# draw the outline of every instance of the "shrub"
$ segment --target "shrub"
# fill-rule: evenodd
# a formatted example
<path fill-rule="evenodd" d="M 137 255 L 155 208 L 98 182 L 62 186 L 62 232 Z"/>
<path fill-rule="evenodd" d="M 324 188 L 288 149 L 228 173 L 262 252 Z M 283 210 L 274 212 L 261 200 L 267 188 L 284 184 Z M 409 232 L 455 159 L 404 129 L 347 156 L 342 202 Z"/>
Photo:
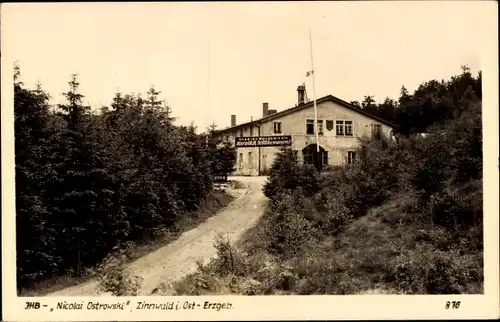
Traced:
<path fill-rule="evenodd" d="M 415 250 L 410 250 L 403 253 L 388 262 L 387 273 L 387 281 L 394 283 L 397 289 L 406 293 L 415 294 L 459 294 L 465 292 L 469 284 L 482 282 L 482 264 L 477 262 L 477 255 L 462 256 L 456 251 L 449 251 L 445 252 L 437 250 L 429 245 L 419 244 Z"/>
<path fill-rule="evenodd" d="M 294 259 L 293 263 L 295 273 L 298 279 L 296 286 L 296 290 L 297 294 L 302 295 L 339 294 L 337 295 L 353 294 L 355 289 L 354 278 L 348 274 L 350 268 L 348 262 L 342 257 L 331 260 L 327 253 L 322 251 L 312 251 L 312 255 L 304 254 L 299 258 Z"/>
<path fill-rule="evenodd" d="M 286 257 L 295 255 L 302 246 L 315 238 L 316 234 L 316 230 L 312 222 L 308 220 L 301 214 L 297 212 L 295 208 L 294 197 L 290 195 L 280 195 L 280 200 L 276 202 L 275 206 L 266 213 L 266 219 L 263 223 L 266 239 L 268 243 L 268 249 L 271 253 Z"/>
<path fill-rule="evenodd" d="M 353 214 L 351 210 L 346 206 L 345 201 L 341 199 L 343 196 L 333 195 L 329 195 L 325 207 L 325 222 L 323 227 L 331 234 L 337 233 L 341 231 L 351 222 L 353 218 Z"/>
<path fill-rule="evenodd" d="M 277 154 L 269 171 L 270 174 L 268 180 L 264 186 L 263 192 L 268 199 L 274 200 L 278 193 L 286 190 L 293 189 L 297 186 L 297 176 L 299 168 L 298 161 L 296 156 L 291 149 L 285 148 Z"/>
<path fill-rule="evenodd" d="M 248 270 L 247 255 L 239 250 L 233 247 L 230 242 L 228 238 L 225 238 L 223 234 L 219 234 L 215 237 L 214 246 L 217 252 L 216 258 L 210 262 L 209 266 L 211 270 L 220 276 L 226 276 L 231 274 L 237 276 L 245 276 Z"/>
<path fill-rule="evenodd" d="M 133 275 L 127 271 L 126 264 L 128 261 L 128 257 L 125 249 L 120 249 L 114 253 L 107 255 L 102 262 L 95 270 L 96 275 L 100 291 L 106 293 L 110 293 L 115 296 L 137 296 L 142 284 L 142 277 Z"/>
<path fill-rule="evenodd" d="M 300 188 L 306 197 L 311 196 L 318 192 L 321 187 L 321 181 L 320 175 L 315 166 L 309 164 L 305 164 L 298 168 L 296 187 Z"/>

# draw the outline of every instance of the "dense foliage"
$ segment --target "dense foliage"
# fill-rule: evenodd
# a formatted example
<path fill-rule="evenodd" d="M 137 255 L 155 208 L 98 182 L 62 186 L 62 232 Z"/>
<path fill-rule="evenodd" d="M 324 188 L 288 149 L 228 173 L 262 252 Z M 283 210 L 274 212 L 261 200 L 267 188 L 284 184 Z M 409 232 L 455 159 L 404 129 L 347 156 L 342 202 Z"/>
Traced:
<path fill-rule="evenodd" d="M 465 107 L 461 101 L 466 92 L 473 93 L 481 100 L 482 98 L 482 89 L 481 84 L 482 76 L 480 71 L 476 78 L 471 74 L 470 69 L 466 66 L 462 66 L 462 74 L 454 76 L 449 80 L 431 80 L 423 83 L 415 90 L 413 94 L 409 93 L 405 86 L 402 86 L 399 99 L 396 100 L 386 97 L 382 103 L 376 104 L 374 96 L 370 95 L 365 96 L 362 102 L 354 101 L 351 103 L 374 115 L 378 116 L 391 122 L 397 125 L 397 129 L 401 134 L 420 133 L 425 132 L 429 127 L 444 123 L 449 120 L 454 119 L 462 112 Z"/>
<path fill-rule="evenodd" d="M 65 94 L 66 103 L 53 108 L 49 105 L 49 96 L 38 84 L 35 90 L 26 88 L 20 80 L 20 69 L 16 65 L 14 78 L 15 146 L 16 178 L 17 258 L 17 274 L 19 286 L 25 286 L 35 281 L 71 271 L 77 275 L 81 274 L 82 268 L 97 264 L 118 244 L 154 236 L 156 231 L 170 227 L 184 216 L 191 215 L 212 191 L 214 173 L 231 172 L 234 166 L 235 150 L 212 136 L 213 129 L 204 134 L 197 134 L 193 124 L 187 127 L 175 125 L 170 107 L 159 98 L 160 92 L 151 87 L 146 96 L 116 93 L 109 107 L 104 107 L 97 113 L 83 103 L 84 96 L 78 92 L 79 85 L 76 74 L 72 76 L 68 90 Z"/>
<path fill-rule="evenodd" d="M 315 245 L 315 238 L 340 236 L 352 223 L 381 209 L 386 213 L 379 217 L 390 216 L 384 220 L 370 217 L 373 221 L 381 220 L 396 224 L 393 231 L 409 230 L 399 246 L 410 254 L 386 258 L 388 263 L 380 264 L 379 280 L 387 283 L 399 291 L 413 293 L 465 293 L 470 284 L 482 284 L 483 219 L 482 196 L 482 161 L 481 76 L 472 77 L 467 68 L 463 68 L 463 73 L 447 82 L 428 82 L 419 87 L 412 96 L 404 92 L 391 112 L 385 109 L 387 101 L 379 105 L 363 104 L 362 108 L 390 113 L 383 116 L 397 122 L 404 135 L 396 141 L 385 137 L 362 138 L 357 153 L 357 163 L 321 174 L 321 180 L 314 179 L 317 175 L 304 174 L 304 166 L 300 166 L 295 159 L 287 156 L 290 152 L 284 151 L 276 160 L 264 192 L 271 200 L 270 210 L 264 221 L 265 246 L 269 252 L 287 258 L 303 249 L 304 245 Z M 339 292 L 338 285 L 327 291 L 324 288 L 326 276 L 309 277 L 304 283 L 316 283 L 306 292 Z M 419 116 L 412 119 L 412 125 L 406 124 L 409 111 Z M 364 265 L 372 268 L 377 261 L 371 257 Z M 425 136 L 411 135 L 414 131 L 426 132 Z M 422 263 L 410 258 L 422 258 Z M 306 233 L 313 229 L 319 234 Z"/>

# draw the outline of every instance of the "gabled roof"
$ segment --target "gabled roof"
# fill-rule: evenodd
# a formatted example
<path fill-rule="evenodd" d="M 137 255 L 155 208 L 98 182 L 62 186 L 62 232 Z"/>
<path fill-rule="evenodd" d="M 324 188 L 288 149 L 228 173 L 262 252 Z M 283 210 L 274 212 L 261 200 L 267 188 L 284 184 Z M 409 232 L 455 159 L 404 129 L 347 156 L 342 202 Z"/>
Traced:
<path fill-rule="evenodd" d="M 278 112 L 259 119 L 223 129 L 216 131 L 218 133 L 223 133 L 235 130 L 236 129 L 253 125 L 264 123 L 283 116 L 297 112 L 310 107 L 314 106 L 314 102 L 310 100 L 310 102 L 303 104 Z M 355 112 L 363 115 L 378 121 L 393 128 L 396 128 L 396 125 L 390 122 L 365 111 L 362 109 L 351 104 L 332 95 L 328 95 L 323 97 L 316 100 L 316 104 L 318 105 L 324 102 L 330 101 L 336 103 L 349 109 Z"/>

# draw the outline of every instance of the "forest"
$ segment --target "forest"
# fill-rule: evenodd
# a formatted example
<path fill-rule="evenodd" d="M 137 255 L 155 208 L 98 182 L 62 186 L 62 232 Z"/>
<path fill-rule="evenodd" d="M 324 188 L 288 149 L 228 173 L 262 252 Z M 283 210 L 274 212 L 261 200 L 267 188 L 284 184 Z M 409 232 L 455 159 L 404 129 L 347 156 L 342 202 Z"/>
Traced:
<path fill-rule="evenodd" d="M 376 103 L 374 95 L 365 95 L 362 102 L 356 101 L 351 101 L 350 103 L 372 114 L 389 121 L 397 126 L 397 131 L 402 134 L 407 135 L 414 133 L 423 133 L 432 127 L 443 123 L 458 116 L 464 108 L 462 100 L 464 95 L 472 95 L 472 92 L 480 101 L 482 98 L 482 76 L 480 71 L 476 77 L 472 75 L 469 66 L 463 65 L 461 74 L 453 76 L 448 80 L 432 80 L 423 82 L 411 95 L 405 86 L 401 87 L 399 99 L 395 100 L 387 97 L 380 103 Z"/>
<path fill-rule="evenodd" d="M 109 252 L 125 243 L 151 238 L 189 216 L 196 216 L 196 211 L 214 192 L 214 176 L 232 171 L 235 161 L 235 150 L 226 142 L 214 138 L 215 124 L 199 135 L 194 124 L 187 126 L 176 126 L 171 107 L 160 97 L 161 92 L 152 87 L 143 96 L 116 92 L 109 106 L 93 107 L 84 104 L 84 94 L 80 93 L 77 75 L 71 75 L 67 92 L 63 93 L 66 103 L 55 106 L 50 105 L 50 96 L 39 83 L 32 89 L 24 87 L 20 66 L 16 63 L 14 77 L 16 223 L 17 276 L 18 288 L 28 287 L 39 281 L 66 274 L 80 277 L 85 269 L 99 263 Z"/>

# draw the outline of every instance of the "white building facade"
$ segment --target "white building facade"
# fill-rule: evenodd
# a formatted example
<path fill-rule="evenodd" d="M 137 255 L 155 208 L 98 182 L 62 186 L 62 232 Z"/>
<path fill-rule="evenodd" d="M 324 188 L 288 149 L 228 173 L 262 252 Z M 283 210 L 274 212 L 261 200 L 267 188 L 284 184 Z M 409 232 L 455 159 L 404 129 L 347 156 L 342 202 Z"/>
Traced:
<path fill-rule="evenodd" d="M 361 109 L 331 95 L 317 99 L 317 111 L 320 154 L 317 153 L 315 128 L 314 123 L 314 102 L 305 102 L 305 88 L 299 85 L 298 92 L 298 104 L 294 107 L 278 112 L 274 110 L 269 110 L 268 103 L 263 103 L 263 118 L 238 125 L 236 125 L 236 115 L 231 116 L 231 127 L 217 131 L 219 135 L 237 145 L 236 171 L 232 175 L 256 176 L 265 174 L 272 165 L 275 157 L 283 145 L 290 146 L 297 154 L 300 161 L 305 162 L 319 162 L 323 165 L 340 165 L 352 163 L 356 156 L 355 150 L 359 147 L 359 138 L 366 137 L 379 133 L 388 137 L 392 135 L 394 125 L 384 120 L 365 112 Z"/>

